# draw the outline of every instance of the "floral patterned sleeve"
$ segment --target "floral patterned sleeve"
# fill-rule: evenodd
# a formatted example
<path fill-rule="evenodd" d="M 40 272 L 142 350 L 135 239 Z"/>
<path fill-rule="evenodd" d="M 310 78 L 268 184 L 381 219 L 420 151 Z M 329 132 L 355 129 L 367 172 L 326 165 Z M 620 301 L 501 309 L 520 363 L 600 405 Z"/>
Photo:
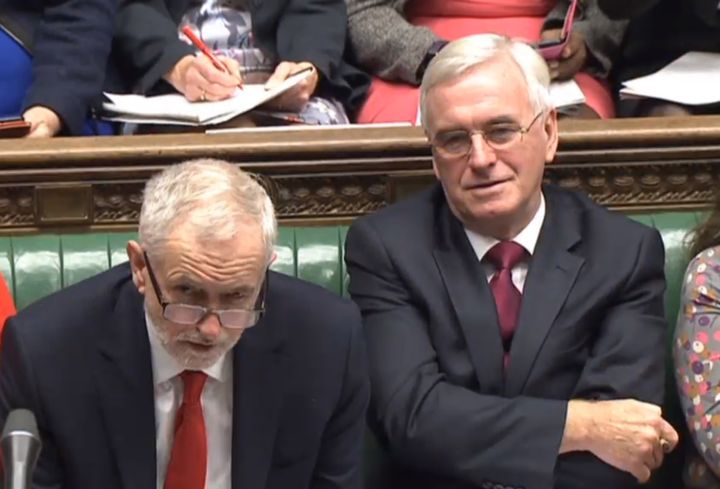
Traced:
<path fill-rule="evenodd" d="M 691 461 L 686 467 L 685 477 L 687 486 L 720 487 L 710 470 L 720 476 L 720 246 L 704 250 L 691 261 L 686 271 L 674 340 L 674 353 L 675 373 L 680 399 L 687 423 L 696 448 L 706 463 L 699 460 Z"/>

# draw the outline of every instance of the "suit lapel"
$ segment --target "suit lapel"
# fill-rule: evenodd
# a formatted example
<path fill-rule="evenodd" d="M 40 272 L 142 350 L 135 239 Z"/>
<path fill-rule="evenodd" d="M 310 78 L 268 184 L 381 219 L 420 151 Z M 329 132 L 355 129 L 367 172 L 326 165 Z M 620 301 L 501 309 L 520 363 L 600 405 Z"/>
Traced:
<path fill-rule="evenodd" d="M 286 356 L 282 349 L 284 328 L 289 320 L 277 314 L 279 300 L 274 300 L 271 287 L 267 303 L 268 312 L 258 324 L 245 332 L 233 352 L 233 419 L 232 452 L 232 488 L 237 489 L 261 489 L 265 487 L 272 460 L 274 444 L 284 387 L 282 380 L 286 362 Z M 269 280 L 275 274 L 269 273 Z"/>
<path fill-rule="evenodd" d="M 545 193 L 547 209 L 546 215 L 525 282 L 522 302 L 517 329 L 513 338 L 510 355 L 510 362 L 504 394 L 511 397 L 521 394 L 541 347 L 569 293 L 584 262 L 583 258 L 568 251 L 580 240 L 581 214 L 577 207 L 562 195 L 551 189 L 546 189 Z"/>
<path fill-rule="evenodd" d="M 483 270 L 469 242 L 461 224 L 451 213 L 446 205 L 440 205 L 436 214 L 436 242 L 433 254 L 456 316 L 464 335 L 479 384 L 483 392 L 489 394 L 498 394 L 502 392 L 503 382 L 503 350 L 494 300 Z"/>
<path fill-rule="evenodd" d="M 121 286 L 115 309 L 109 325 L 100 338 L 96 372 L 102 414 L 124 489 L 156 489 L 156 440 L 154 410 L 154 394 L 150 350 L 144 316 L 143 299 L 129 279 Z"/>

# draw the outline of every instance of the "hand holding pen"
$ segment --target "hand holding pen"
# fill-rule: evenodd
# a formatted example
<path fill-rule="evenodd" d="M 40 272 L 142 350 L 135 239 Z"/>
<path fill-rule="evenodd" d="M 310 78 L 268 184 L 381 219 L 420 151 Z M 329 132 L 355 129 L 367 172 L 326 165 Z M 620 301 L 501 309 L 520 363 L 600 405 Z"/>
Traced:
<path fill-rule="evenodd" d="M 231 58 L 216 55 L 193 33 L 189 27 L 185 26 L 181 31 L 193 42 L 200 52 L 197 56 L 189 55 L 181 58 L 171 70 L 165 75 L 165 79 L 190 101 L 213 101 L 226 99 L 233 95 L 238 87 L 242 87 L 242 78 L 239 71 L 239 64 Z"/>

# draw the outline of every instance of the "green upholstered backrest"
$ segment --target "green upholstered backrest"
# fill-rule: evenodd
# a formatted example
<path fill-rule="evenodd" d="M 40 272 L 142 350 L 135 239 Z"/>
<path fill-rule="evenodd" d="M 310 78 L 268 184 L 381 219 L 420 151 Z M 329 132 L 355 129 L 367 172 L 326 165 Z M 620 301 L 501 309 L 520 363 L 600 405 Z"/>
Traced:
<path fill-rule="evenodd" d="M 665 268 L 667 287 L 665 297 L 665 309 L 668 322 L 667 343 L 666 393 L 663 411 L 665 418 L 678 429 L 682 442 L 666 460 L 661 470 L 654 475 L 650 488 L 674 489 L 682 487 L 682 469 L 686 448 L 685 444 L 690 442 L 688 433 L 676 390 L 671 351 L 674 328 L 680 303 L 680 295 L 686 267 L 690 259 L 687 248 L 689 233 L 706 217 L 706 213 L 686 211 L 688 212 L 669 212 L 637 214 L 630 217 L 657 229 L 661 234 L 666 249 Z"/>
<path fill-rule="evenodd" d="M 72 235 L 39 235 L 0 238 L 0 270 L 8 281 L 19 309 L 34 301 L 65 286 L 72 284 L 126 260 L 125 247 L 127 240 L 134 237 L 135 233 L 91 233 Z M 319 227 L 281 227 L 277 247 L 277 258 L 272 269 L 319 284 L 339 294 L 346 295 L 347 280 L 343 257 L 346 226 L 323 226 Z M 658 229 L 662 236 L 666 249 L 666 275 L 667 279 L 666 310 L 668 321 L 668 349 L 676 318 L 683 275 L 688 259 L 685 244 L 686 235 L 703 218 L 703 214 L 687 211 L 634 214 L 630 217 Z M 381 473 L 384 463 L 370 441 L 367 460 L 369 486 L 378 489 L 383 486 Z M 668 364 L 668 392 L 665 413 L 678 428 L 684 425 L 676 396 L 671 366 Z M 653 487 L 679 487 L 679 471 L 682 461 L 679 452 L 675 460 L 669 460 L 660 482 Z"/>
<path fill-rule="evenodd" d="M 128 240 L 136 237 L 135 233 L 90 233 L 81 234 L 17 236 L 0 238 L 0 271 L 5 277 L 14 296 L 16 306 L 20 309 L 46 295 L 91 276 L 127 260 L 125 249 Z M 339 294 L 346 294 L 345 270 L 343 257 L 344 239 L 347 229 L 344 225 L 327 227 L 282 227 L 279 233 L 276 259 L 272 266 L 274 270 L 301 278 L 320 285 Z"/>

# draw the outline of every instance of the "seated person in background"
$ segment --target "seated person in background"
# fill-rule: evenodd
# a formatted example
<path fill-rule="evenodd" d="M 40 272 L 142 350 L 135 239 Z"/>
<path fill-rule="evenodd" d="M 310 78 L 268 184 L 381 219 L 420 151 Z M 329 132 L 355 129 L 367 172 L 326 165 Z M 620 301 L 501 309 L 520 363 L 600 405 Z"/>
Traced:
<path fill-rule="evenodd" d="M 532 41 L 558 38 L 563 21 L 571 0 L 346 0 L 348 7 L 348 28 L 351 45 L 359 66 L 376 76 L 373 80 L 369 96 L 358 117 L 358 122 L 380 122 L 403 121 L 415 123 L 418 105 L 418 87 L 427 64 L 447 41 L 472 34 L 491 32 Z M 614 116 L 614 105 L 609 88 L 604 79 L 611 66 L 611 61 L 622 39 L 626 21 L 610 21 L 597 7 L 596 0 L 588 0 L 578 13 L 570 42 L 561 60 L 551 62 L 551 77 L 558 80 L 575 79 L 586 97 L 586 104 L 576 115 L 590 118 Z"/>
<path fill-rule="evenodd" d="M 145 94 L 157 88 L 164 80 L 190 100 L 221 100 L 233 95 L 240 79 L 247 83 L 265 83 L 272 87 L 304 67 L 313 67 L 313 73 L 307 80 L 270 102 L 270 108 L 279 111 L 300 112 L 301 119 L 314 124 L 345 124 L 364 98 L 369 82 L 367 75 L 343 62 L 347 20 L 344 0 L 266 0 L 259 2 L 244 0 L 129 0 L 121 6 L 116 43 L 123 62 L 127 64 L 136 92 Z M 218 69 L 204 56 L 195 56 L 196 50 L 178 30 L 187 25 L 212 49 L 222 55 L 218 57 L 228 69 L 226 73 Z"/>
<path fill-rule="evenodd" d="M 117 0 L 0 0 L 0 118 L 22 117 L 32 125 L 29 137 L 49 137 L 57 135 L 80 135 L 113 134 L 113 125 L 93 118 L 90 110 L 100 102 L 112 40 Z"/>
<path fill-rule="evenodd" d="M 664 250 L 658 232 L 594 204 L 585 196 L 542 183 L 544 165 L 554 159 L 558 138 L 556 114 L 549 104 L 547 65 L 529 45 L 486 33 L 450 42 L 429 65 L 421 87 L 422 124 L 432 145 L 434 169 L 439 185 L 352 224 L 347 237 L 346 260 L 350 277 L 349 292 L 361 309 L 368 348 L 372 394 L 370 412 L 372 426 L 392 455 L 419 479 L 416 487 L 522 487 L 530 489 L 633 488 L 648 479 L 677 441 L 676 431 L 660 416 L 663 397 L 666 323 L 663 316 Z"/>
<path fill-rule="evenodd" d="M 709 219 L 696 230 L 690 252 L 694 257 L 688 266 L 681 296 L 681 304 L 676 327 L 673 347 L 678 390 L 689 430 L 694 442 L 686 462 L 684 481 L 687 489 L 720 489 L 720 413 L 718 409 L 718 396 L 720 389 L 720 284 L 720 200 Z"/>
<path fill-rule="evenodd" d="M 720 52 L 718 41 L 720 37 L 720 15 L 718 15 L 718 0 L 597 0 L 601 9 L 614 19 L 631 18 L 623 45 L 620 51 L 612 77 L 619 82 L 651 74 L 690 51 Z M 695 114 L 720 114 L 720 104 L 691 106 L 655 99 L 621 101 L 618 110 L 619 115 L 628 116 L 681 116 Z"/>
<path fill-rule="evenodd" d="M 276 224 L 272 203 L 262 187 L 250 176 L 227 162 L 199 160 L 170 166 L 147 183 L 139 224 L 139 242 L 128 242 L 128 262 L 32 304 L 6 323 L 0 360 L 0 424 L 12 409 L 23 407 L 35 412 L 43 444 L 32 486 L 80 489 L 145 488 L 185 489 L 308 488 L 362 488 L 361 454 L 369 389 L 360 315 L 353 303 L 322 289 L 267 269 L 273 259 Z"/>

